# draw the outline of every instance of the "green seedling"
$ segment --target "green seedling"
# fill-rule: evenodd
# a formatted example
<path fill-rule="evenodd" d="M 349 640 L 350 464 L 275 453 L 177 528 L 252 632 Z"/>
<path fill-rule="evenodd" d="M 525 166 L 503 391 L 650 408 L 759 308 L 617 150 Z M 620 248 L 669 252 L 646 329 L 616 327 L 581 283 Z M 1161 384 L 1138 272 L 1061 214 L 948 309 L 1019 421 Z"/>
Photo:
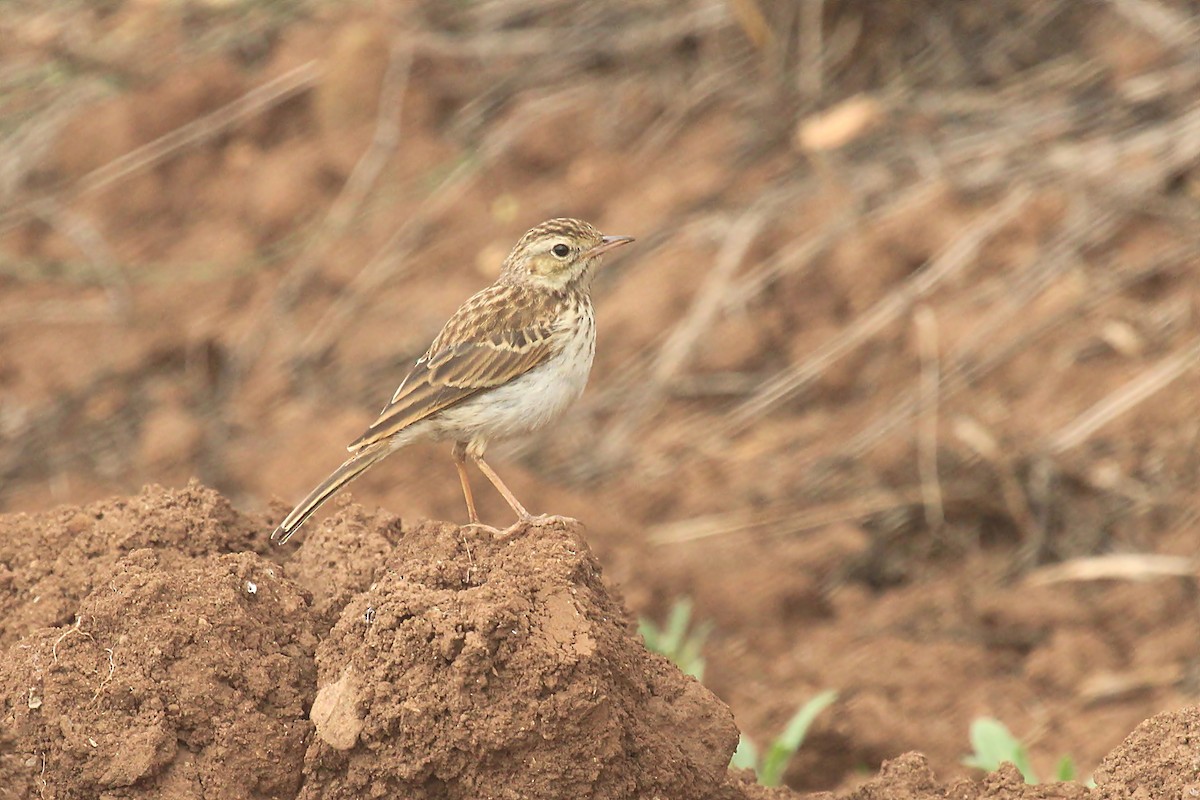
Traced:
<path fill-rule="evenodd" d="M 1014 764 L 1023 776 L 1027 784 L 1037 784 L 1039 781 L 1031 765 L 1027 748 L 1021 741 L 1016 738 L 1002 722 L 993 718 L 982 717 L 972 721 L 969 736 L 974 752 L 963 760 L 964 765 L 991 772 L 997 770 L 1005 761 Z M 1077 773 L 1073 761 L 1069 755 L 1060 759 L 1056 768 L 1054 780 L 1058 782 L 1074 781 Z"/>
<path fill-rule="evenodd" d="M 779 736 L 772 741 L 761 758 L 757 747 L 743 734 L 731 761 L 731 767 L 753 769 L 762 785 L 771 787 L 780 785 L 787 767 L 805 740 L 808 731 L 816 717 L 837 699 L 837 692 L 831 690 L 822 692 L 808 700 L 792 717 Z"/>
<path fill-rule="evenodd" d="M 688 598 L 679 598 L 672 607 L 662 628 L 651 620 L 644 618 L 639 619 L 639 631 L 648 649 L 665 656 L 672 661 L 685 673 L 702 680 L 706 661 L 700 653 L 712 627 L 710 623 L 692 624 L 692 601 Z"/>

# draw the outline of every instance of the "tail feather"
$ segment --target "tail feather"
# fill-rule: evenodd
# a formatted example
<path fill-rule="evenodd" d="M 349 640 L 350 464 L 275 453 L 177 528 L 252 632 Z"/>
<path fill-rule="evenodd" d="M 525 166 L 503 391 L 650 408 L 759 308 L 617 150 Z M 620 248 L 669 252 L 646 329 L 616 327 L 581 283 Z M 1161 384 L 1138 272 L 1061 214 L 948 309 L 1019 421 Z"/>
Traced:
<path fill-rule="evenodd" d="M 333 472 L 293 509 L 271 535 L 270 539 L 280 544 L 285 543 L 306 520 L 326 501 L 347 484 L 391 452 L 391 447 L 385 446 L 365 449 L 350 457 Z"/>

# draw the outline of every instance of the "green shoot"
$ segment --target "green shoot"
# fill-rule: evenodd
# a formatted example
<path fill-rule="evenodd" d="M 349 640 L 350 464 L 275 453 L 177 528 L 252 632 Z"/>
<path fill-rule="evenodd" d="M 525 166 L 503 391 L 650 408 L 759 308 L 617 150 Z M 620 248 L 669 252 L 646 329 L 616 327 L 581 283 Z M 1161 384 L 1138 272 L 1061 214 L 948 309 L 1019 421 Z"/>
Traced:
<path fill-rule="evenodd" d="M 762 786 L 779 786 L 790 762 L 803 743 L 815 718 L 837 698 L 837 692 L 825 691 L 810 699 L 796 712 L 779 735 L 770 744 L 761 756 L 753 743 L 743 735 L 730 762 L 732 767 L 754 769 Z M 648 650 L 666 656 L 684 672 L 701 681 L 706 663 L 700 653 L 712 628 L 710 623 L 693 624 L 691 599 L 685 597 L 677 600 L 672 607 L 664 624 L 660 626 L 647 618 L 639 619 L 639 630 Z"/>
<path fill-rule="evenodd" d="M 1009 730 L 1003 723 L 994 718 L 982 717 L 974 720 L 971 725 L 969 735 L 973 753 L 962 760 L 962 764 L 989 772 L 997 771 L 1004 762 L 1011 762 L 1016 766 L 1028 784 L 1036 784 L 1038 781 L 1030 763 L 1027 749 Z"/>
<path fill-rule="evenodd" d="M 761 758 L 755 745 L 744 735 L 739 739 L 739 743 L 731 761 L 731 767 L 753 769 L 757 774 L 759 783 L 768 787 L 779 786 L 790 762 L 802 745 L 813 722 L 819 714 L 837 699 L 837 691 L 822 692 L 808 700 L 793 716 L 778 737 L 772 741 Z"/>
<path fill-rule="evenodd" d="M 639 620 L 639 631 L 645 642 L 647 649 L 665 656 L 671 660 L 685 673 L 702 680 L 706 661 L 701 655 L 702 648 L 712 628 L 711 623 L 692 624 L 692 601 L 687 597 L 678 599 L 670 610 L 666 623 L 661 627 L 649 619 L 643 618 Z"/>
<path fill-rule="evenodd" d="M 1055 782 L 1069 782 L 1076 780 L 1077 772 L 1073 760 L 1070 755 L 1064 755 L 1059 761 L 1056 767 L 1055 778 Z"/>
<path fill-rule="evenodd" d="M 1032 768 L 1026 746 L 1012 734 L 1004 724 L 994 718 L 982 717 L 972 721 L 969 736 L 974 752 L 963 760 L 964 765 L 991 772 L 997 770 L 1005 762 L 1013 762 L 1028 784 L 1038 784 L 1039 780 Z M 1073 759 L 1068 755 L 1061 758 L 1056 766 L 1054 780 L 1058 782 L 1075 781 L 1077 774 Z"/>

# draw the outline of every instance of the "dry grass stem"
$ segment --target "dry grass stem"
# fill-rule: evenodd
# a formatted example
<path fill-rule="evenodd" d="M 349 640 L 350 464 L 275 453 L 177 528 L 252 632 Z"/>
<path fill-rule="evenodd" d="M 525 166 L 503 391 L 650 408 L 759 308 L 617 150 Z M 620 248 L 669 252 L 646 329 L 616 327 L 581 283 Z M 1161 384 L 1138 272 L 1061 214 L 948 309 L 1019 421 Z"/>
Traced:
<path fill-rule="evenodd" d="M 1127 698 L 1131 695 L 1176 685 L 1186 680 L 1188 676 L 1177 664 L 1151 665 L 1128 672 L 1115 672 L 1103 671 L 1090 675 L 1081 682 L 1078 691 L 1080 697 L 1088 704 L 1111 702 Z"/>
<path fill-rule="evenodd" d="M 98 685 L 94 692 L 92 700 L 95 701 L 106 686 L 111 682 L 115 672 L 115 661 L 113 648 L 103 648 L 108 657 L 108 672 Z"/>
<path fill-rule="evenodd" d="M 917 432 L 918 466 L 922 489 L 926 523 L 935 530 L 945 524 L 945 520 L 938 466 L 938 419 L 939 413 L 938 390 L 940 379 L 940 351 L 937 318 L 933 310 L 927 306 L 919 306 L 914 314 L 921 365 L 920 383 L 924 409 Z"/>
<path fill-rule="evenodd" d="M 58 647 L 64 640 L 73 635 L 80 635 L 89 639 L 93 639 L 91 634 L 81 630 L 82 617 L 77 615 L 75 619 L 74 624 L 61 634 L 52 645 L 52 658 L 55 663 L 59 662 L 57 653 Z"/>
<path fill-rule="evenodd" d="M 768 22 L 756 0 L 727 0 L 729 6 L 734 19 L 740 29 L 753 46 L 760 51 L 766 51 L 772 48 L 774 37 Z"/>
<path fill-rule="evenodd" d="M 781 278 L 798 273 L 854 229 L 864 227 L 875 221 L 928 202 L 938 192 L 944 190 L 940 182 L 932 179 L 924 179 L 888 197 L 877 207 L 869 211 L 855 214 L 840 215 L 817 231 L 767 256 L 759 266 L 749 270 L 730 287 L 727 307 L 739 307 L 745 305 Z"/>
<path fill-rule="evenodd" d="M 849 500 L 810 506 L 801 511 L 788 510 L 745 511 L 703 516 L 649 527 L 647 538 L 653 545 L 679 544 L 739 533 L 768 530 L 774 535 L 785 536 L 841 522 L 861 520 L 877 514 L 917 505 L 923 502 L 924 494 L 921 486 L 894 491 L 865 494 Z"/>
<path fill-rule="evenodd" d="M 620 30 L 610 30 L 600 27 L 585 31 L 575 27 L 539 26 L 496 31 L 492 30 L 452 36 L 432 31 L 423 31 L 411 40 L 418 53 L 474 60 L 523 59 L 542 57 L 552 53 L 560 66 L 598 54 L 608 58 L 629 58 L 652 52 L 659 57 L 665 47 L 683 39 L 704 37 L 730 26 L 730 15 L 723 0 L 712 0 L 697 7 L 661 20 L 622 26 Z"/>
<path fill-rule="evenodd" d="M 83 176 L 59 197 L 79 197 L 101 190 L 132 174 L 161 162 L 177 151 L 214 137 L 231 126 L 278 104 L 311 87 L 318 74 L 315 60 L 301 65 L 248 92 L 241 97 L 185 125 L 179 127 Z M 30 218 L 29 209 L 17 209 L 0 217 L 0 233 Z"/>
<path fill-rule="evenodd" d="M 765 223 L 766 215 L 761 208 L 755 207 L 740 216 L 729 228 L 711 269 L 693 299 L 687 313 L 676 324 L 666 338 L 649 368 L 648 375 L 637 383 L 637 388 L 625 402 L 623 412 L 605 432 L 603 439 L 598 443 L 599 451 L 594 459 L 603 465 L 621 462 L 635 432 L 662 406 L 670 385 L 686 366 L 699 345 L 712 330 L 725 304 L 728 288 L 736 272 Z"/>
<path fill-rule="evenodd" d="M 1085 442 L 1098 430 L 1116 418 L 1126 413 L 1176 380 L 1200 362 L 1200 338 L 1179 352 L 1163 360 L 1112 392 L 1065 426 L 1049 439 L 1046 449 L 1053 454 L 1060 454 Z"/>
<path fill-rule="evenodd" d="M 7 206 L 18 199 L 20 190 L 27 179 L 36 170 L 55 143 L 58 132 L 82 107 L 94 99 L 98 92 L 96 87 L 91 81 L 84 81 L 79 85 L 70 86 L 47 107 L 23 124 L 17 127 L 0 141 L 0 206 Z M 0 233 L 10 227 L 6 222 L 7 214 L 0 218 Z M 0 87 L 1 98 L 5 87 Z"/>
<path fill-rule="evenodd" d="M 1107 0 L 1108 4 L 1119 14 L 1130 22 L 1159 39 L 1169 46 L 1192 52 L 1200 39 L 1200 28 L 1194 15 L 1181 14 L 1173 8 L 1153 0 Z"/>
<path fill-rule="evenodd" d="M 132 293 L 129 279 L 121 265 L 115 252 L 101 233 L 91 222 L 81 215 L 61 206 L 54 198 L 48 197 L 31 205 L 29 210 L 45 223 L 58 230 L 73 243 L 89 262 L 107 294 L 112 311 L 119 315 L 128 314 L 132 309 Z"/>
<path fill-rule="evenodd" d="M 1163 261 L 1155 258 L 1147 268 L 1133 270 L 1117 270 L 1114 276 L 1104 275 L 1090 292 L 1061 312 L 1024 324 L 1015 324 L 1029 309 L 1034 299 L 1052 285 L 1053 281 L 1078 261 L 1080 251 L 1086 246 L 1096 246 L 1113 234 L 1116 218 L 1110 214 L 1097 214 L 1093 217 L 1076 216 L 1077 224 L 1071 222 L 1029 266 L 996 290 L 995 306 L 969 332 L 961 337 L 945 361 L 940 380 L 939 398 L 945 402 L 1048 335 L 1098 305 L 1101 301 L 1135 280 L 1162 268 Z M 841 451 L 847 457 L 860 457 L 903 427 L 922 410 L 922 397 L 919 392 L 908 392 L 892 400 L 888 408 L 847 441 Z"/>
<path fill-rule="evenodd" d="M 1104 580 L 1144 581 L 1170 577 L 1199 577 L 1200 565 L 1195 559 L 1176 556 L 1142 553 L 1117 553 L 1076 559 L 1032 570 L 1025 579 L 1029 585 L 1040 586 L 1068 582 L 1078 582 Z"/>
<path fill-rule="evenodd" d="M 717 434 L 726 436 L 738 432 L 819 377 L 829 365 L 881 332 L 910 310 L 916 302 L 926 297 L 948 277 L 964 269 L 986 241 L 1014 219 L 1031 199 L 1032 193 L 1028 187 L 1019 186 L 1012 190 L 985 215 L 956 239 L 940 254 L 845 328 L 843 332 L 823 346 L 803 362 L 768 380 L 757 394 L 734 409 L 725 423 L 718 427 Z"/>
<path fill-rule="evenodd" d="M 825 84 L 824 74 L 825 62 L 824 25 L 824 0 L 801 0 L 799 8 L 799 29 L 798 44 L 800 52 L 799 73 L 797 79 L 797 87 L 802 97 L 810 101 L 815 101 L 822 94 Z"/>
<path fill-rule="evenodd" d="M 314 361 L 332 348 L 359 310 L 373 299 L 375 294 L 386 282 L 395 278 L 416 248 L 421 234 L 432 219 L 449 210 L 467 191 L 493 157 L 504 149 L 506 137 L 493 139 L 492 146 L 481 150 L 479 157 L 458 165 L 434 190 L 419 212 L 407 219 L 345 287 L 334 301 L 292 350 L 292 360 L 304 363 Z"/>
<path fill-rule="evenodd" d="M 402 127 L 402 113 L 413 61 L 411 46 L 392 43 L 388 64 L 380 88 L 374 133 L 371 141 L 336 196 L 324 218 L 312 235 L 307 247 L 288 272 L 276 291 L 274 305 L 276 309 L 290 309 L 313 275 L 332 242 L 345 232 L 375 186 L 381 172 L 399 144 Z"/>
<path fill-rule="evenodd" d="M 36 302 L 22 302 L 0 305 L 0 329 L 36 324 L 54 325 L 112 323 L 118 321 L 121 317 L 114 309 L 112 302 L 108 298 L 70 302 L 52 300 Z"/>

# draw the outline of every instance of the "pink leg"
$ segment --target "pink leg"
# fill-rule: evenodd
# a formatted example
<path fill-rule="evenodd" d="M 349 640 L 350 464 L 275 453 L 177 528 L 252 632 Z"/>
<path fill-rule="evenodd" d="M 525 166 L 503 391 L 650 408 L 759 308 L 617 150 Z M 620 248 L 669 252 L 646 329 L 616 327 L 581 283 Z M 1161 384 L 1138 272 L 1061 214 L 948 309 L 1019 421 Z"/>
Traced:
<path fill-rule="evenodd" d="M 478 455 L 471 455 L 472 459 L 483 474 L 491 482 L 517 515 L 522 522 L 527 522 L 533 517 L 517 499 L 500 478 L 496 472 Z"/>
<path fill-rule="evenodd" d="M 466 443 L 457 442 L 452 450 L 452 454 L 459 476 L 469 516 L 469 523 L 479 523 L 479 517 L 475 506 L 466 466 Z"/>

